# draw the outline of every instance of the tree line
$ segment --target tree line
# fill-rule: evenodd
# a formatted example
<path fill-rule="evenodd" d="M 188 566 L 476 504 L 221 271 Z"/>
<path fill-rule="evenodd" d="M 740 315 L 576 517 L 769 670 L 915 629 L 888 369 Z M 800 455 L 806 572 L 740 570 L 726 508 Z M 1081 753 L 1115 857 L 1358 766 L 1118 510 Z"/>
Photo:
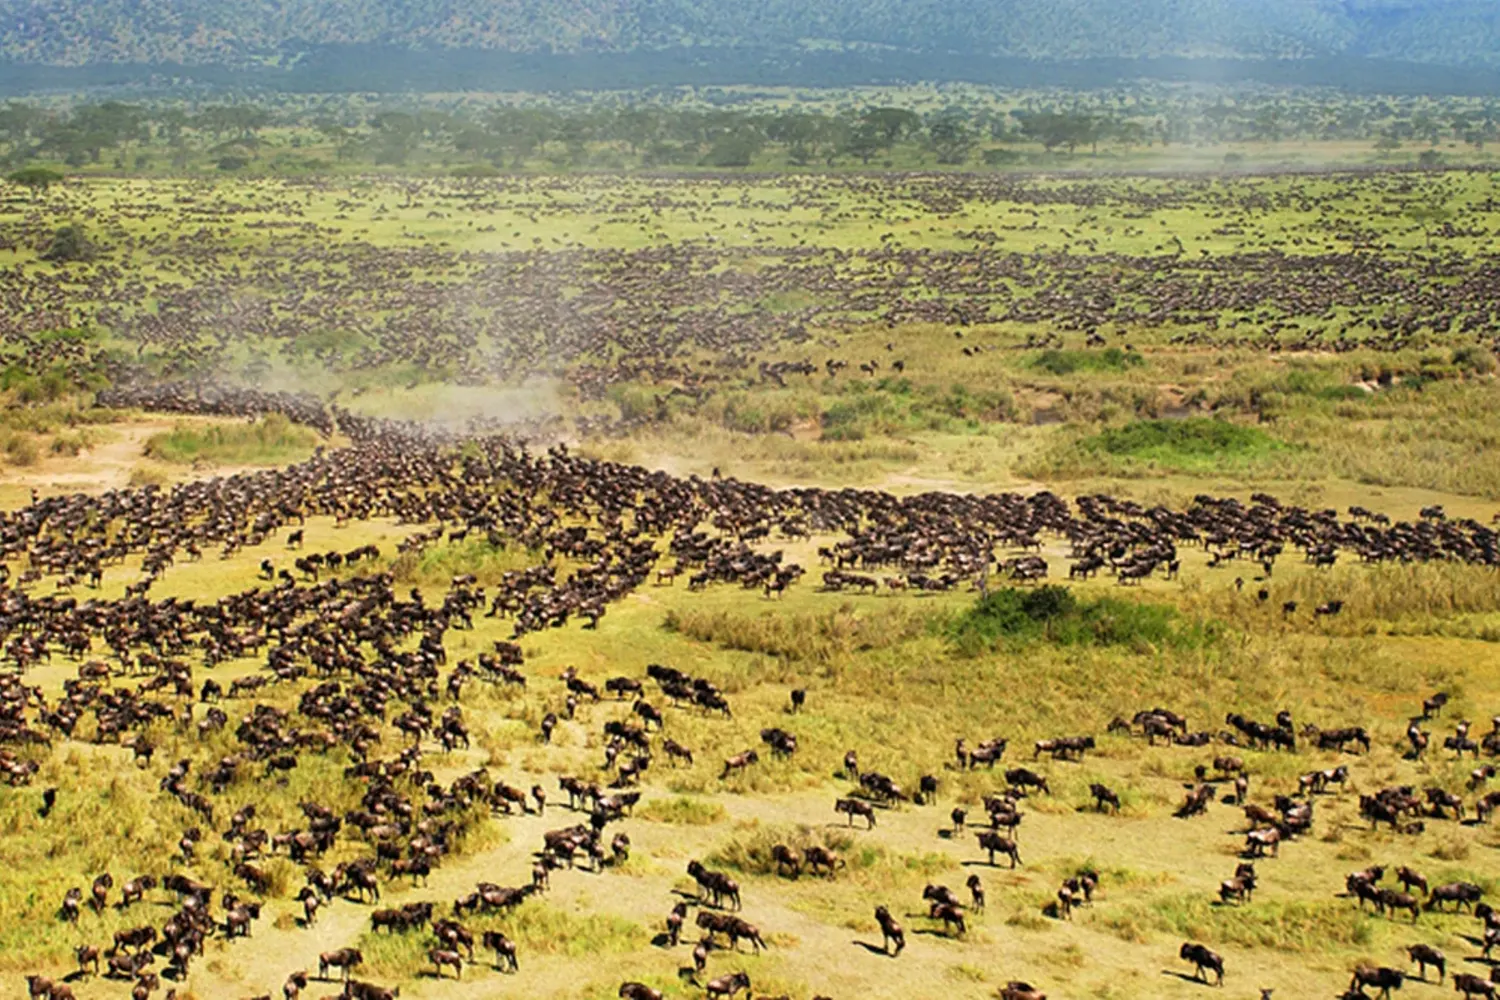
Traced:
<path fill-rule="evenodd" d="M 1244 95 L 1192 100 L 1170 95 L 1120 91 L 1085 94 L 1023 94 L 1007 100 L 958 100 L 927 108 L 839 101 L 794 106 L 687 104 L 644 100 L 363 108 L 351 100 L 217 104 L 98 102 L 57 109 L 20 101 L 0 106 L 0 156 L 9 170 L 40 163 L 125 170 L 313 170 L 346 167 L 421 168 L 436 166 L 478 172 L 532 168 L 589 169 L 667 168 L 1005 166 L 1037 153 L 1060 157 L 1208 144 L 1302 141 L 1365 141 L 1376 151 L 1390 152 L 1406 145 L 1462 144 L 1480 150 L 1500 136 L 1500 103 L 1463 99 L 1408 100 L 1291 95 L 1262 99 Z"/>

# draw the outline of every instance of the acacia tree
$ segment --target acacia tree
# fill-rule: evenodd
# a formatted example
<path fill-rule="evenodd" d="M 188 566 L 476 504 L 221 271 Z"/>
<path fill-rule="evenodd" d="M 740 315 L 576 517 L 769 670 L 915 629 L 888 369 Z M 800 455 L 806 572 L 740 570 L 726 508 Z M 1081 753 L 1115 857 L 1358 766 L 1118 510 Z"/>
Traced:
<path fill-rule="evenodd" d="M 975 135 L 961 115 L 949 112 L 936 117 L 928 126 L 928 140 L 937 156 L 937 163 L 945 165 L 958 165 L 966 162 L 975 145 Z"/>
<path fill-rule="evenodd" d="M 9 182 L 28 189 L 36 196 L 45 192 L 54 184 L 62 182 L 65 178 L 63 174 L 55 170 L 39 166 L 30 166 L 15 171 L 6 176 Z"/>

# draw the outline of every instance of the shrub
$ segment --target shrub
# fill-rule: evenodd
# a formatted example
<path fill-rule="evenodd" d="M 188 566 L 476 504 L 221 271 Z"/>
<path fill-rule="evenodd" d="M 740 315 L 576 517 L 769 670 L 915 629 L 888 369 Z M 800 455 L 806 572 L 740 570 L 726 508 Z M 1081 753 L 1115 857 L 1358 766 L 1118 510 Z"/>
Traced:
<path fill-rule="evenodd" d="M 1146 360 L 1138 354 L 1111 347 L 1101 351 L 1048 349 L 1030 363 L 1033 368 L 1054 375 L 1069 375 L 1077 372 L 1122 371 L 1144 365 Z"/>
<path fill-rule="evenodd" d="M 68 224 L 58 228 L 41 254 L 42 259 L 61 263 L 90 260 L 94 255 L 95 249 L 81 226 L 74 224 Z"/>
<path fill-rule="evenodd" d="M 11 464 L 18 466 L 30 466 L 35 464 L 40 456 L 40 451 L 34 439 L 28 435 L 16 434 L 8 438 L 5 443 L 5 451 L 6 457 Z"/>
<path fill-rule="evenodd" d="M 1006 588 L 986 595 L 949 624 L 948 633 L 960 650 L 971 655 L 1007 643 L 1023 644 L 1042 641 L 1067 646 L 1107 645 L 1147 648 L 1200 646 L 1210 635 L 1209 629 L 1181 624 L 1177 610 L 1168 606 L 1130 602 L 1114 598 L 1096 598 L 1081 600 L 1067 587 L 1049 585 L 1034 589 Z"/>
<path fill-rule="evenodd" d="M 317 443 L 317 435 L 310 429 L 294 424 L 282 414 L 271 414 L 251 423 L 202 427 L 184 424 L 177 425 L 171 432 L 155 435 L 146 442 L 145 453 L 148 457 L 173 464 L 189 464 L 199 461 L 239 464 L 279 465 L 306 458 Z"/>
<path fill-rule="evenodd" d="M 646 802 L 636 809 L 635 815 L 644 821 L 681 826 L 708 826 L 722 821 L 727 815 L 725 809 L 717 803 L 681 796 L 668 799 L 659 799 Z"/>
<path fill-rule="evenodd" d="M 1493 353 L 1479 345 L 1468 345 L 1453 350 L 1452 365 L 1462 372 L 1478 375 L 1492 374 L 1498 366 Z"/>

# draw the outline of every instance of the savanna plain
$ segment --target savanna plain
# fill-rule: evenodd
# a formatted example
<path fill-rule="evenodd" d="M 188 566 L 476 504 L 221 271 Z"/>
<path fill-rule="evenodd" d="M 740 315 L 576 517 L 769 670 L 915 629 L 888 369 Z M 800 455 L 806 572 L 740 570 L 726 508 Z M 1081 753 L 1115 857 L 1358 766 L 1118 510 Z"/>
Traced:
<path fill-rule="evenodd" d="M 1490 793 L 1500 744 L 1500 421 L 1496 174 L 1480 168 L 1130 176 L 935 173 L 296 179 L 76 177 L 1 188 L 0 633 L 0 996 L 24 996 L 31 975 L 83 997 L 321 997 L 691 997 L 745 992 L 754 997 L 1328 998 L 1403 973 L 1403 996 L 1490 989 L 1487 909 L 1500 885 Z M 1413 945 L 1442 953 L 1445 976 L 1412 962 Z"/>

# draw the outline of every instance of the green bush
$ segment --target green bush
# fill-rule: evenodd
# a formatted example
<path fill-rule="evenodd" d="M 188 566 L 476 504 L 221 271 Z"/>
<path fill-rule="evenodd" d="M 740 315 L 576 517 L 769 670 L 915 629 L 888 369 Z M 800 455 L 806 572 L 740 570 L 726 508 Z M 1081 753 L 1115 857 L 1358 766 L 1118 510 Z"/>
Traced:
<path fill-rule="evenodd" d="M 1034 589 L 1006 588 L 986 595 L 948 625 L 948 634 L 960 650 L 971 655 L 1000 645 L 1045 642 L 1066 646 L 1127 646 L 1137 648 L 1192 647 L 1202 645 L 1211 635 L 1203 626 L 1183 624 L 1177 611 L 1169 606 L 1131 602 L 1113 598 L 1079 599 L 1070 589 L 1054 584 Z"/>
<path fill-rule="evenodd" d="M 179 423 L 171 432 L 155 435 L 146 442 L 145 453 L 147 457 L 168 463 L 189 464 L 200 461 L 236 464 L 277 465 L 304 459 L 310 455 L 318 440 L 314 431 L 293 423 L 283 415 L 271 414 L 251 423 L 202 427 Z"/>
<path fill-rule="evenodd" d="M 1149 463 L 1186 471 L 1206 471 L 1223 467 L 1225 463 L 1244 463 L 1269 456 L 1288 447 L 1259 429 L 1210 418 L 1191 418 L 1183 420 L 1146 420 L 1133 422 L 1084 439 L 1077 444 L 1080 452 L 1102 457 Z"/>
<path fill-rule="evenodd" d="M 40 451 L 34 439 L 28 435 L 16 434 L 11 436 L 6 440 L 4 448 L 6 457 L 11 464 L 18 466 L 30 466 L 35 464 L 40 456 Z"/>
<path fill-rule="evenodd" d="M 1461 372 L 1477 375 L 1487 375 L 1495 372 L 1497 364 L 1494 354 L 1490 351 L 1477 345 L 1469 345 L 1453 350 L 1452 365 Z"/>
<path fill-rule="evenodd" d="M 58 228 L 41 254 L 42 259 L 62 263 L 90 260 L 94 255 L 95 250 L 82 227 L 75 224 L 67 224 Z"/>
<path fill-rule="evenodd" d="M 1031 362 L 1031 367 L 1040 371 L 1059 376 L 1072 374 L 1078 372 L 1121 371 L 1145 365 L 1144 358 L 1133 352 L 1128 352 L 1116 347 L 1111 347 L 1101 351 L 1048 349 Z"/>

